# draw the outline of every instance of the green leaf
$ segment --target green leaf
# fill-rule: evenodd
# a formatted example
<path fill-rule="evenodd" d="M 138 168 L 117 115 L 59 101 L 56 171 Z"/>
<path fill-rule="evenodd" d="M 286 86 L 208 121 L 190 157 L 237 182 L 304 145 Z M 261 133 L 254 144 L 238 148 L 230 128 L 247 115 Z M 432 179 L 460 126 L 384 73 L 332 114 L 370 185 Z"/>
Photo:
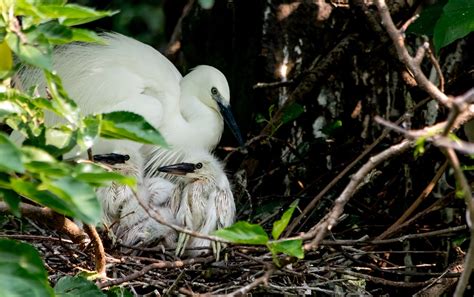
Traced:
<path fill-rule="evenodd" d="M 49 192 L 42 190 L 38 190 L 38 184 L 34 184 L 20 179 L 11 179 L 10 182 L 12 189 L 24 197 L 41 205 L 49 207 L 58 212 L 65 215 L 73 216 L 74 212 L 72 211 L 67 203 L 58 197 Z"/>
<path fill-rule="evenodd" d="M 69 129 L 51 128 L 47 128 L 45 132 L 46 143 L 44 144 L 54 146 L 60 149 L 70 146 L 71 142 L 73 138 L 73 133 L 74 132 Z"/>
<path fill-rule="evenodd" d="M 37 8 L 44 17 L 57 19 L 63 24 L 67 26 L 73 26 L 91 22 L 104 17 L 111 16 L 117 13 L 117 11 L 101 11 L 92 9 L 87 7 L 74 4 L 68 4 L 64 5 L 42 5 Z"/>
<path fill-rule="evenodd" d="M 82 277 L 65 276 L 60 279 L 59 280 L 54 288 L 56 296 L 61 297 L 65 297 L 84 296 L 93 297 L 106 296 L 94 283 Z"/>
<path fill-rule="evenodd" d="M 105 41 L 99 36 L 94 32 L 89 30 L 77 28 L 71 28 L 73 35 L 72 40 L 74 41 L 87 42 L 93 42 L 103 44 L 105 44 Z"/>
<path fill-rule="evenodd" d="M 424 8 L 423 9 L 418 19 L 408 28 L 407 33 L 413 33 L 423 35 L 432 36 L 434 31 L 435 26 L 442 14 L 444 5 L 447 3 L 447 0 L 440 0 L 435 3 Z"/>
<path fill-rule="evenodd" d="M 100 124 L 101 118 L 99 114 L 95 116 L 89 116 L 83 119 L 82 124 L 79 129 L 78 134 L 77 141 L 82 151 L 89 149 L 94 143 L 98 137 L 100 132 Z"/>
<path fill-rule="evenodd" d="M 10 71 L 13 65 L 13 58 L 12 53 L 6 42 L 2 41 L 0 41 L 0 71 Z"/>
<path fill-rule="evenodd" d="M 198 2 L 203 9 L 211 9 L 214 5 L 215 0 L 198 0 Z"/>
<path fill-rule="evenodd" d="M 288 240 L 276 242 L 270 242 L 268 243 L 268 247 L 272 253 L 272 254 L 276 255 L 277 253 L 281 253 L 301 259 L 305 258 L 304 257 L 304 252 L 301 239 L 296 239 L 298 240 Z"/>
<path fill-rule="evenodd" d="M 5 189 L 0 188 L 0 198 L 4 200 L 7 204 L 9 206 L 10 210 L 15 216 L 19 217 L 21 216 L 20 207 L 19 209 L 20 201 L 20 197 L 13 191 Z"/>
<path fill-rule="evenodd" d="M 76 103 L 69 97 L 63 87 L 59 76 L 49 72 L 45 72 L 45 76 L 48 84 L 48 88 L 50 93 L 52 97 L 52 101 L 53 110 L 66 119 L 66 120 L 75 125 L 79 124 L 80 115 L 79 110 Z"/>
<path fill-rule="evenodd" d="M 5 39 L 9 46 L 12 51 L 19 56 L 19 58 L 27 63 L 37 67 L 51 71 L 52 69 L 51 48 L 46 44 L 40 47 L 38 46 L 34 46 L 29 43 L 25 43 L 21 42 L 18 36 L 10 32 L 8 32 Z"/>
<path fill-rule="evenodd" d="M 15 172 L 24 173 L 24 168 L 21 159 L 21 152 L 11 141 L 4 133 L 0 132 L 0 171 L 7 172 Z"/>
<path fill-rule="evenodd" d="M 289 222 L 298 203 L 298 200 L 295 200 L 286 211 L 285 211 L 280 220 L 274 222 L 272 230 L 272 235 L 274 239 L 278 239 L 279 238 L 281 234 L 287 226 Z"/>
<path fill-rule="evenodd" d="M 28 244 L 6 239 L 0 239 L 0 296 L 53 296 L 53 291 L 48 282 L 47 274 L 39 254 L 36 249 Z"/>
<path fill-rule="evenodd" d="M 108 172 L 106 171 L 98 165 L 89 163 L 80 163 L 75 166 L 74 173 L 74 177 L 79 180 L 83 181 L 95 186 L 102 186 L 108 183 L 112 182 L 116 182 L 127 185 L 131 187 L 136 187 L 136 179 L 132 177 L 122 175 L 114 172 Z"/>
<path fill-rule="evenodd" d="M 38 26 L 38 30 L 44 34 L 48 40 L 49 40 L 57 44 L 59 44 L 66 43 L 71 41 L 73 37 L 73 33 L 71 29 L 66 26 L 62 25 L 55 21 L 51 21 L 51 22 L 44 23 Z"/>
<path fill-rule="evenodd" d="M 69 209 L 73 212 L 75 217 L 88 224 L 95 224 L 100 221 L 101 209 L 100 203 L 98 201 L 94 189 L 86 183 L 71 177 L 66 176 L 57 180 L 49 181 L 43 181 L 42 188 L 49 191 L 62 199 L 62 200 L 67 202 Z"/>
<path fill-rule="evenodd" d="M 227 228 L 216 230 L 214 234 L 219 237 L 230 241 L 235 243 L 248 244 L 263 245 L 267 243 L 269 239 L 267 234 L 261 226 L 257 224 L 252 224 L 244 221 L 240 221 Z"/>
<path fill-rule="evenodd" d="M 293 103 L 285 108 L 282 112 L 283 112 L 283 115 L 281 120 L 282 124 L 285 124 L 294 120 L 298 118 L 304 111 L 304 107 L 301 105 L 297 103 Z"/>
<path fill-rule="evenodd" d="M 45 180 L 41 184 L 29 182 L 19 179 L 14 178 L 10 179 L 11 186 L 16 192 L 25 197 L 40 204 L 51 208 L 59 213 L 77 218 L 82 221 L 88 224 L 96 224 L 100 219 L 101 207 L 96 197 L 95 192 L 89 185 L 70 176 L 65 176 L 53 181 Z"/>
<path fill-rule="evenodd" d="M 1 101 L 0 102 L 0 120 L 3 120 L 4 117 L 14 114 L 21 114 L 22 112 L 21 108 L 19 105 L 12 101 L 3 100 Z"/>
<path fill-rule="evenodd" d="M 470 0 L 449 0 L 443 9 L 443 13 L 437 23 L 434 30 L 434 43 L 436 51 L 460 38 L 465 36 L 474 30 L 474 1 Z"/>
<path fill-rule="evenodd" d="M 145 143 L 158 145 L 164 147 L 168 147 L 162 135 L 141 116 L 131 112 L 119 111 L 121 112 L 114 112 L 103 114 L 101 125 L 101 136 L 106 138 L 127 139 L 134 141 Z"/>

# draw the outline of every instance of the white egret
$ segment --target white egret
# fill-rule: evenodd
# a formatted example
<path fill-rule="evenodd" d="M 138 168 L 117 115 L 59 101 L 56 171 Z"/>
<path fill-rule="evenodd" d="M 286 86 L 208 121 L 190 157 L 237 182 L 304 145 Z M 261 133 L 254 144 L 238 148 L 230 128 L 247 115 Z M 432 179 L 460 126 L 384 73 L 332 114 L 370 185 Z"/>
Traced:
<path fill-rule="evenodd" d="M 228 83 L 224 75 L 214 67 L 204 65 L 198 66 L 183 78 L 172 63 L 160 53 L 151 47 L 133 39 L 116 33 L 106 33 L 102 35 L 107 45 L 75 43 L 59 47 L 55 50 L 53 60 L 55 69 L 61 78 L 66 91 L 77 103 L 83 114 L 102 113 L 117 111 L 130 111 L 142 116 L 163 134 L 166 140 L 172 147 L 181 148 L 193 147 L 211 150 L 218 144 L 223 131 L 223 122 L 226 121 L 241 145 L 242 138 L 230 109 L 230 95 Z M 131 166 L 143 167 L 147 159 L 150 167 L 160 167 L 160 157 L 163 153 L 157 148 L 144 147 L 139 144 L 122 140 L 100 140 L 93 148 L 94 154 L 116 153 L 130 156 Z M 41 93 L 45 94 L 46 90 L 44 80 L 39 70 L 26 67 L 18 74 L 23 88 L 38 85 Z M 52 125 L 61 120 L 56 116 L 48 113 L 45 120 L 48 125 Z"/>
<path fill-rule="evenodd" d="M 171 210 L 178 224 L 184 227 L 201 233 L 208 234 L 217 229 L 229 226 L 234 222 L 235 214 L 235 205 L 233 196 L 230 185 L 221 163 L 209 153 L 204 151 L 199 153 L 195 151 L 185 157 L 186 162 L 160 167 L 158 171 L 181 176 L 171 196 L 170 203 Z M 218 256 L 220 251 L 220 243 L 215 243 L 205 239 L 197 238 L 190 238 L 189 234 L 180 233 L 177 245 L 176 252 L 179 255 L 183 254 L 186 247 L 208 247 L 212 245 L 215 254 Z"/>
<path fill-rule="evenodd" d="M 116 239 L 125 245 L 135 247 L 145 247 L 160 244 L 166 247 L 173 247 L 176 245 L 177 235 L 176 231 L 169 227 L 161 224 L 149 216 L 141 206 L 136 197 L 131 197 L 130 189 L 121 185 L 115 185 L 115 190 L 124 190 L 120 193 L 114 193 L 105 197 L 122 197 L 120 204 L 113 202 L 113 208 L 108 208 L 109 213 L 104 213 L 103 221 L 112 231 Z M 139 195 L 142 202 L 168 222 L 172 224 L 177 224 L 174 216 L 169 206 L 170 197 L 175 186 L 174 184 L 160 177 L 155 177 L 151 178 L 145 178 L 143 186 L 139 186 L 137 195 Z M 109 216 L 113 213 L 114 217 Z M 112 187 L 102 189 L 111 189 Z"/>
<path fill-rule="evenodd" d="M 117 111 L 129 111 L 139 114 L 162 133 L 166 140 L 175 150 L 166 150 L 125 140 L 99 140 L 92 149 L 94 154 L 107 154 L 112 153 L 130 156 L 126 163 L 114 166 L 117 171 L 137 177 L 139 188 L 145 189 L 144 170 L 146 164 L 150 176 L 165 162 L 179 159 L 178 148 L 196 148 L 210 151 L 218 144 L 223 130 L 223 124 L 225 120 L 241 145 L 242 137 L 230 110 L 230 92 L 226 78 L 220 71 L 210 66 L 202 65 L 195 68 L 183 78 L 179 72 L 171 62 L 153 48 L 135 40 L 116 33 L 107 33 L 102 35 L 107 45 L 76 43 L 59 47 L 55 50 L 53 60 L 55 69 L 61 78 L 66 91 L 75 101 L 84 115 Z M 112 186 L 98 191 L 105 215 L 116 214 L 117 207 L 124 205 L 124 201 L 133 199 L 130 190 L 126 187 L 116 187 Z M 46 86 L 40 70 L 26 67 L 18 74 L 21 85 L 26 88 L 39 84 L 39 93 L 46 94 Z M 45 120 L 47 125 L 51 126 L 62 120 L 58 116 L 48 113 Z"/>

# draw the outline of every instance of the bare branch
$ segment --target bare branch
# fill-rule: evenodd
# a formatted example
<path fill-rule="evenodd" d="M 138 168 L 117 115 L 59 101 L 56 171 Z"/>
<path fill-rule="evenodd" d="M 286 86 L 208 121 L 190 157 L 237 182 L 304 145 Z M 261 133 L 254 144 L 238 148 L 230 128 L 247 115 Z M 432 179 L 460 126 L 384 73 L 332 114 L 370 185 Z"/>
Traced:
<path fill-rule="evenodd" d="M 451 101 L 448 96 L 439 90 L 424 74 L 419 66 L 419 62 L 421 62 L 421 56 L 426 50 L 426 43 L 419 49 L 415 58 L 412 57 L 405 46 L 404 33 L 397 29 L 392 19 L 388 8 L 384 0 L 374 0 L 382 20 L 382 23 L 393 42 L 400 60 L 406 65 L 413 75 L 419 86 L 424 90 L 432 97 L 442 104 L 449 107 L 451 106 Z"/>
<path fill-rule="evenodd" d="M 22 215 L 24 216 L 45 224 L 50 228 L 59 232 L 67 235 L 75 244 L 79 244 L 81 246 L 85 246 L 87 243 L 87 236 L 75 223 L 64 216 L 57 213 L 48 208 L 44 207 L 40 207 L 25 203 L 20 203 L 19 207 Z M 10 213 L 10 209 L 6 203 L 0 201 L 0 213 Z"/>
<path fill-rule="evenodd" d="M 312 250 L 317 248 L 322 239 L 325 237 L 327 232 L 335 226 L 340 215 L 343 213 L 344 207 L 353 195 L 357 187 L 367 174 L 373 169 L 381 163 L 386 160 L 407 151 L 413 144 L 410 140 L 405 140 L 400 143 L 392 146 L 378 154 L 370 158 L 368 162 L 357 171 L 351 178 L 350 182 L 341 194 L 336 200 L 332 209 L 324 218 L 307 233 L 301 236 L 304 239 L 313 239 L 310 243 L 305 244 L 304 249 L 307 250 Z"/>

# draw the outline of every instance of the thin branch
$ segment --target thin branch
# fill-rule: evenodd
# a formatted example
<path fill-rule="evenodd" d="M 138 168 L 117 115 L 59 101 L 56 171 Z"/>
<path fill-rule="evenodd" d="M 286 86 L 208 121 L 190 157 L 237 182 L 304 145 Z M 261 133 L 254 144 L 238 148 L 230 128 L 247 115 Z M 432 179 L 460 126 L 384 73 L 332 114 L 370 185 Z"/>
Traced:
<path fill-rule="evenodd" d="M 376 237 L 376 240 L 380 240 L 389 237 L 398 226 L 405 222 L 405 221 L 416 209 L 429 195 L 432 191 L 434 187 L 445 171 L 449 162 L 445 161 L 441 167 L 437 171 L 435 175 L 422 192 L 419 196 L 405 212 L 400 216 L 396 222 L 395 222 L 386 230 L 383 233 Z"/>
<path fill-rule="evenodd" d="M 442 104 L 450 108 L 451 104 L 451 101 L 448 96 L 439 90 L 424 74 L 419 66 L 420 58 L 419 54 L 423 54 L 426 49 L 425 43 L 418 52 L 416 58 L 414 58 L 409 54 L 405 44 L 404 33 L 397 29 L 392 19 L 388 8 L 384 0 L 374 0 L 382 20 L 382 23 L 393 42 L 400 60 L 406 65 L 413 75 L 419 86 L 424 90 L 432 97 Z"/>
<path fill-rule="evenodd" d="M 22 215 L 26 217 L 30 218 L 38 222 L 44 223 L 46 225 L 50 228 L 59 232 L 67 235 L 75 244 L 79 244 L 81 246 L 85 246 L 87 243 L 87 236 L 75 223 L 64 216 L 57 213 L 48 208 L 44 207 L 40 207 L 25 203 L 20 203 L 19 208 Z M 0 213 L 11 213 L 9 206 L 5 203 L 0 201 Z"/>
<path fill-rule="evenodd" d="M 173 269 L 180 268 L 191 265 L 201 263 L 209 263 L 214 259 L 213 255 L 208 257 L 200 258 L 192 258 L 183 260 L 175 261 L 159 261 L 155 263 L 150 264 L 142 268 L 142 269 L 131 274 L 120 278 L 111 280 L 98 284 L 98 287 L 102 289 L 108 287 L 117 285 L 134 280 L 144 275 L 150 271 L 156 269 Z"/>
<path fill-rule="evenodd" d="M 309 231 L 301 236 L 304 239 L 311 239 L 311 242 L 304 245 L 304 250 L 312 250 L 317 248 L 322 239 L 327 235 L 325 234 L 336 225 L 338 219 L 343 212 L 345 206 L 352 196 L 360 183 L 361 183 L 366 175 L 377 166 L 388 159 L 405 152 L 412 147 L 413 143 L 407 140 L 405 140 L 400 143 L 392 146 L 378 154 L 370 158 L 368 162 L 359 169 L 351 178 L 350 182 L 341 194 L 336 200 L 332 209 L 322 220 Z"/>
<path fill-rule="evenodd" d="M 237 290 L 223 296 L 229 297 L 242 296 L 246 296 L 251 290 L 255 288 L 261 284 L 263 284 L 268 287 L 268 281 L 275 270 L 271 268 L 264 273 L 264 275 L 256 279 L 251 283 Z"/>
<path fill-rule="evenodd" d="M 104 247 L 95 227 L 95 226 L 88 224 L 84 224 L 84 231 L 88 234 L 94 249 L 94 254 L 96 270 L 100 278 L 106 278 L 106 260 Z"/>

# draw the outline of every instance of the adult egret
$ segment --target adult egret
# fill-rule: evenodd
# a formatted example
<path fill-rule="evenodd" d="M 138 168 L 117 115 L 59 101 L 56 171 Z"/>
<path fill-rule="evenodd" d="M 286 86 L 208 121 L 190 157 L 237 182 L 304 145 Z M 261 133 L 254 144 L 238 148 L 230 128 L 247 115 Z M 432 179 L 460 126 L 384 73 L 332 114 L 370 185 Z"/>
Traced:
<path fill-rule="evenodd" d="M 203 65 L 195 67 L 190 73 L 183 77 L 171 62 L 160 53 L 151 47 L 133 39 L 116 33 L 104 33 L 102 36 L 107 44 L 75 43 L 59 47 L 55 50 L 53 60 L 55 69 L 61 78 L 66 91 L 77 103 L 83 114 L 102 113 L 117 111 L 129 111 L 139 114 L 162 133 L 169 144 L 175 148 L 192 147 L 211 150 L 218 144 L 223 131 L 223 124 L 225 120 L 239 142 L 243 143 L 241 135 L 230 109 L 230 93 L 228 84 L 224 75 L 214 67 Z M 152 159 L 158 167 L 161 159 L 152 156 L 162 152 L 155 148 L 146 148 L 130 141 L 100 140 L 93 148 L 94 154 L 116 153 L 130 156 L 130 163 L 134 163 L 138 166 L 144 166 L 144 161 Z M 46 89 L 43 77 L 39 70 L 26 67 L 17 75 L 24 88 L 39 85 L 40 93 L 45 94 Z M 47 114 L 45 120 L 47 125 L 52 125 L 61 120 L 53 114 Z"/>
<path fill-rule="evenodd" d="M 170 204 L 171 211 L 175 216 L 177 223 L 187 228 L 201 233 L 208 234 L 217 229 L 229 226 L 234 222 L 235 214 L 235 205 L 233 196 L 230 185 L 221 163 L 210 154 L 204 151 L 199 153 L 194 151 L 185 158 L 186 162 L 160 167 L 158 171 L 181 176 L 176 185 L 171 195 Z M 186 247 L 208 247 L 212 244 L 209 240 L 198 238 L 190 238 L 189 234 L 180 233 L 176 249 L 177 255 L 182 255 Z M 220 251 L 220 243 L 214 244 L 212 241 L 214 253 L 218 256 Z"/>

